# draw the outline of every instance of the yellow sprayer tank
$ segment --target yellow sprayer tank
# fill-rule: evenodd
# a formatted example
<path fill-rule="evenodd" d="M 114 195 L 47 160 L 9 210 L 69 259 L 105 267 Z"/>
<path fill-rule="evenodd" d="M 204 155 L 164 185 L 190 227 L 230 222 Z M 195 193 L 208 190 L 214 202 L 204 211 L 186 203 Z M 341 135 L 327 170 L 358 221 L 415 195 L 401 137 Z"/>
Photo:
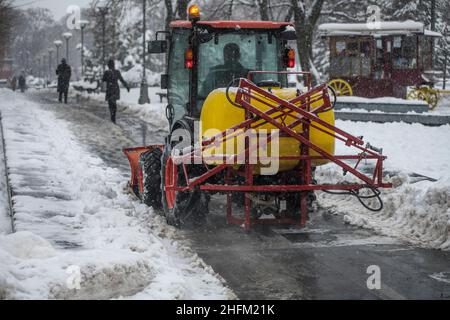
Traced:
<path fill-rule="evenodd" d="M 204 141 L 245 121 L 245 110 L 232 105 L 227 99 L 225 89 L 217 89 L 209 94 L 203 105 L 201 115 L 201 137 Z M 269 143 L 267 148 L 259 146 L 257 150 L 260 156 L 274 157 L 281 156 L 300 156 L 300 143 L 295 138 L 279 136 L 278 148 L 274 149 L 276 141 Z M 216 144 L 212 148 L 205 150 L 203 156 L 208 157 L 213 156 L 218 157 L 213 161 L 208 161 L 209 164 L 216 165 L 223 163 L 219 158 L 234 154 L 238 154 L 244 150 L 245 143 L 245 139 L 242 134 L 240 137 L 233 138 L 224 143 Z M 312 127 L 310 130 L 310 141 L 330 154 L 334 154 L 335 148 L 335 138 Z M 295 89 L 280 89 L 275 88 L 270 91 L 278 97 L 288 101 L 294 99 L 297 93 Z M 291 170 L 298 165 L 298 160 L 282 160 L 278 162 L 280 172 Z M 330 124 L 334 126 L 335 119 L 333 109 L 318 115 L 320 118 Z M 255 130 L 260 135 L 263 129 L 268 134 L 273 130 L 278 129 L 270 123 L 267 123 Z M 251 104 L 262 111 L 266 111 L 270 108 L 257 101 L 251 101 Z M 255 166 L 255 174 L 259 174 L 261 168 L 268 165 L 258 162 Z M 319 160 L 314 160 L 311 166 L 319 166 L 327 163 L 329 161 Z M 296 120 L 292 117 L 287 117 L 284 122 L 287 126 Z M 230 90 L 229 95 L 233 102 L 235 99 L 235 90 Z M 300 125 L 293 129 L 301 134 L 302 130 Z M 310 106 L 313 108 L 320 105 L 320 101 Z M 310 155 L 318 155 L 315 151 L 310 150 Z M 316 123 L 317 126 L 329 132 L 329 131 Z M 275 113 L 272 117 L 276 117 Z"/>

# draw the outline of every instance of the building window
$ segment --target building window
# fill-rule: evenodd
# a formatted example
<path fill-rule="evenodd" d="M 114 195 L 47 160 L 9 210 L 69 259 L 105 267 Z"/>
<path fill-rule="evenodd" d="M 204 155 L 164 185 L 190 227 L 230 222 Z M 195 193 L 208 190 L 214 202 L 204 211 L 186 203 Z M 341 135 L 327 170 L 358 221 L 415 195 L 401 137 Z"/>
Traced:
<path fill-rule="evenodd" d="M 396 69 L 413 69 L 417 68 L 417 36 L 396 36 L 393 40 L 392 56 L 393 62 L 393 67 Z"/>

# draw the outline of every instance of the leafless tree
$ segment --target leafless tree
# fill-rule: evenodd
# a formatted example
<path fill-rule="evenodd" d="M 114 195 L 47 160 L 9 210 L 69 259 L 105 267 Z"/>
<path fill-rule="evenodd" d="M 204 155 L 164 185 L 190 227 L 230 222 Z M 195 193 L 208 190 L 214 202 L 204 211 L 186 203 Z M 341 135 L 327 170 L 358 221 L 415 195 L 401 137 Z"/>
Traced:
<path fill-rule="evenodd" d="M 15 11 L 11 0 L 0 0 L 0 60 L 7 54 L 11 44 L 15 20 L 17 16 L 17 12 Z"/>
<path fill-rule="evenodd" d="M 177 19 L 186 20 L 187 18 L 187 11 L 190 1 L 191 0 L 176 0 L 175 5 L 175 7 L 172 0 L 164 0 L 165 5 L 166 9 L 166 22 L 165 20 L 166 30 L 170 29 L 169 28 L 170 22 Z"/>

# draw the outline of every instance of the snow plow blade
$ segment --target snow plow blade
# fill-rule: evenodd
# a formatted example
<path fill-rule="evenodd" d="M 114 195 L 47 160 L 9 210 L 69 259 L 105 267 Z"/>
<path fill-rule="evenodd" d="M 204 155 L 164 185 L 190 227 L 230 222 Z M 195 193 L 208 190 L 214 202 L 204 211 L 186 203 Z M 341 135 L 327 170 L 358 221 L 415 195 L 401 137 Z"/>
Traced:
<path fill-rule="evenodd" d="M 129 161 L 131 170 L 131 179 L 129 183 L 130 188 L 138 197 L 143 191 L 144 186 L 143 183 L 143 173 L 140 161 L 141 156 L 145 153 L 153 150 L 157 148 L 163 150 L 164 146 L 160 145 L 152 145 L 152 146 L 129 148 L 123 149 L 123 152 L 127 157 Z"/>

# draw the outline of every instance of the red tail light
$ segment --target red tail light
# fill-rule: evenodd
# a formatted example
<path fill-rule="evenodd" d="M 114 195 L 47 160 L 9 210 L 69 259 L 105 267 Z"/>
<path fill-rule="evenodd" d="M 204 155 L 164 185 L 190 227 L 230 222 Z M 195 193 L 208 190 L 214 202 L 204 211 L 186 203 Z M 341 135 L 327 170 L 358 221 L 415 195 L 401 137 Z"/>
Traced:
<path fill-rule="evenodd" d="M 286 66 L 289 68 L 294 68 L 296 63 L 295 58 L 295 51 L 292 49 L 287 49 L 286 56 Z"/>
<path fill-rule="evenodd" d="M 193 52 L 191 48 L 188 48 L 185 53 L 185 68 L 188 69 L 192 69 L 194 65 L 193 54 Z"/>

